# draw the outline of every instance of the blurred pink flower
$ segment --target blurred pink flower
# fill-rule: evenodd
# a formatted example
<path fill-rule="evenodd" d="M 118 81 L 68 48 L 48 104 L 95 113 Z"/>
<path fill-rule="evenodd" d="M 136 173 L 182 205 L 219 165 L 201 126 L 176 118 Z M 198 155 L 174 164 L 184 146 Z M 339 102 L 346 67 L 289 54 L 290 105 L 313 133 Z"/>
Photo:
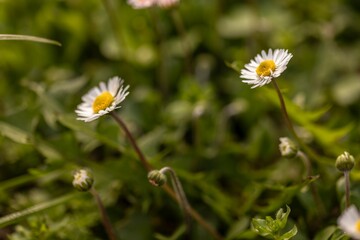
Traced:
<path fill-rule="evenodd" d="M 130 4 L 133 8 L 137 9 L 146 8 L 154 6 L 157 2 L 156 0 L 128 0 L 128 4 Z"/>

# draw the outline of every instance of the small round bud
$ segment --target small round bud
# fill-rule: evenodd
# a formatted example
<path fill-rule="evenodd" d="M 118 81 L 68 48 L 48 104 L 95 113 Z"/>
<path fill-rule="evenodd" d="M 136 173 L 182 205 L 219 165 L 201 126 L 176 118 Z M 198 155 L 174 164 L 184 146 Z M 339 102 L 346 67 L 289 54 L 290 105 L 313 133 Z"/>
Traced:
<path fill-rule="evenodd" d="M 298 148 L 293 141 L 286 137 L 281 137 L 283 138 L 280 138 L 279 150 L 280 150 L 282 156 L 288 158 L 293 158 L 297 155 L 298 151 Z"/>
<path fill-rule="evenodd" d="M 337 157 L 335 165 L 338 170 L 343 172 L 348 171 L 349 171 L 354 167 L 355 163 L 354 157 L 347 152 L 345 150 L 345 152 Z"/>
<path fill-rule="evenodd" d="M 94 180 L 92 173 L 88 170 L 82 169 L 81 170 L 77 170 L 74 174 L 73 185 L 77 190 L 82 191 L 88 191 L 92 187 Z"/>
<path fill-rule="evenodd" d="M 166 182 L 167 180 L 166 175 L 157 170 L 153 170 L 148 173 L 148 179 L 151 184 L 158 187 L 163 186 Z"/>

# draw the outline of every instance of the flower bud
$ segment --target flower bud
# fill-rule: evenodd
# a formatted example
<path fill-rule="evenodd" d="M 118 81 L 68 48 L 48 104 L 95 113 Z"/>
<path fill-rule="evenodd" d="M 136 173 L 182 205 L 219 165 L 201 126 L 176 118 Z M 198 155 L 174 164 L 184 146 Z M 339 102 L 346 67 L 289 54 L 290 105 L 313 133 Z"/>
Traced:
<path fill-rule="evenodd" d="M 343 172 L 348 171 L 349 171 L 354 167 L 355 163 L 354 157 L 347 152 L 345 150 L 345 152 L 337 157 L 335 165 L 338 170 Z"/>
<path fill-rule="evenodd" d="M 157 170 L 153 170 L 148 173 L 148 179 L 151 184 L 158 187 L 161 186 L 163 186 L 166 182 L 167 180 L 166 175 Z"/>
<path fill-rule="evenodd" d="M 281 137 L 280 140 L 279 148 L 282 156 L 288 158 L 293 158 L 297 155 L 298 151 L 298 148 L 293 141 L 286 137 Z"/>
<path fill-rule="evenodd" d="M 94 180 L 92 173 L 88 170 L 82 169 L 81 170 L 77 170 L 74 174 L 73 185 L 77 190 L 82 191 L 88 191 L 92 187 Z"/>

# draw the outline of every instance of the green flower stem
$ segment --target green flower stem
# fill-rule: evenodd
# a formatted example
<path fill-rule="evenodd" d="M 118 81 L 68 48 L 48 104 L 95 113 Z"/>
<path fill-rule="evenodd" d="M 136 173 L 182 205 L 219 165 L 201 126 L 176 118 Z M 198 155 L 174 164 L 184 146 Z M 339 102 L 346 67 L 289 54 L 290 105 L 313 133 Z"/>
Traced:
<path fill-rule="evenodd" d="M 301 147 L 306 153 L 308 155 L 312 158 L 316 160 L 320 159 L 319 158 L 316 153 L 311 150 L 301 139 L 297 134 L 289 117 L 284 99 L 277 83 L 275 79 L 271 79 L 274 86 L 280 101 L 281 109 L 283 113 L 287 127 L 295 138 Z M 314 184 L 310 184 L 311 191 L 314 199 L 318 207 L 320 213 L 324 213 L 325 209 L 321 200 L 319 196 L 318 191 L 315 185 Z M 309 178 L 312 174 L 312 167 L 311 162 L 309 159 L 303 152 L 299 151 L 300 153 L 299 157 L 301 157 L 307 170 L 306 171 Z"/>
<path fill-rule="evenodd" d="M 188 73 L 190 74 L 191 72 L 191 61 L 189 49 L 189 46 L 186 39 L 186 30 L 184 25 L 180 14 L 179 13 L 177 8 L 173 8 L 171 12 L 171 16 L 175 25 L 177 31 L 182 39 L 181 43 L 182 45 L 183 50 L 185 59 L 185 65 Z"/>
<path fill-rule="evenodd" d="M 104 206 L 100 197 L 100 196 L 93 186 L 89 191 L 91 193 L 95 200 L 97 204 L 101 217 L 102 223 L 110 240 L 115 240 L 117 239 L 114 231 L 109 218 L 107 214 Z"/>
<path fill-rule="evenodd" d="M 281 109 L 283 113 L 285 120 L 287 126 L 291 133 L 295 138 L 301 147 L 312 159 L 319 160 L 319 156 L 308 147 L 301 139 L 297 134 L 290 119 L 287 111 L 285 102 L 281 92 L 277 83 L 275 79 L 272 79 L 272 82 L 274 86 L 280 101 Z"/>
<path fill-rule="evenodd" d="M 350 206 L 350 176 L 349 171 L 344 171 L 345 185 L 345 204 L 346 208 L 349 208 Z"/>
<path fill-rule="evenodd" d="M 169 173 L 171 177 L 173 186 L 180 206 L 184 214 L 186 226 L 187 226 L 187 232 L 190 237 L 191 229 L 191 219 L 189 215 L 190 204 L 189 204 L 185 193 L 183 189 L 180 181 L 177 176 L 175 171 L 172 168 L 168 167 L 163 167 L 159 172 L 163 174 Z"/>
<path fill-rule="evenodd" d="M 138 146 L 134 138 L 124 122 L 123 122 L 121 118 L 117 116 L 114 112 L 111 112 L 110 114 L 123 130 L 130 141 L 141 162 L 143 166 L 148 172 L 152 170 L 153 168 L 149 162 L 148 164 L 148 162 Z M 224 238 L 210 225 L 206 222 L 198 212 L 189 206 L 187 210 L 190 215 L 206 230 L 215 238 L 213 239 L 221 240 Z M 175 200 L 178 201 L 176 194 L 169 186 L 165 184 L 162 188 L 164 189 L 167 194 Z"/>

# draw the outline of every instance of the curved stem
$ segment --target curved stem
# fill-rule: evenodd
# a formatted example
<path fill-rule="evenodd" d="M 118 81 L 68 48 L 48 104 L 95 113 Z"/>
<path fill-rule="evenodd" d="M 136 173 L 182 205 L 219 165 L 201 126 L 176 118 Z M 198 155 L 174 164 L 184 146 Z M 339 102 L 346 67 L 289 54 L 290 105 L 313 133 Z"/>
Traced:
<path fill-rule="evenodd" d="M 311 193 L 315 202 L 317 206 L 317 209 L 320 214 L 322 214 L 325 212 L 325 208 L 323 204 L 319 195 L 318 190 L 315 184 L 316 183 L 310 183 L 310 187 Z M 302 160 L 306 169 L 306 178 L 310 178 L 312 175 L 312 166 L 311 162 L 307 156 L 307 155 L 302 152 L 303 151 L 298 151 L 297 156 L 298 157 Z"/>
<path fill-rule="evenodd" d="M 223 237 L 209 224 L 208 224 L 198 212 L 190 206 L 187 210 L 192 217 L 194 219 L 209 233 L 217 240 L 223 240 Z M 169 186 L 165 184 L 162 188 L 164 189 L 167 194 L 175 200 L 177 201 L 177 198 L 175 193 Z"/>
<path fill-rule="evenodd" d="M 148 162 L 138 146 L 134 138 L 124 122 L 123 122 L 121 118 L 117 116 L 114 112 L 111 112 L 110 114 L 123 130 L 129 139 L 143 166 L 148 172 L 152 170 L 153 168 L 149 162 L 148 164 Z M 215 238 L 213 239 L 221 240 L 223 239 L 221 235 L 210 225 L 206 222 L 198 212 L 189 206 L 187 209 L 188 213 L 206 230 Z M 169 186 L 165 184 L 162 188 L 164 189 L 167 194 L 175 200 L 178 201 L 176 194 Z"/>
<path fill-rule="evenodd" d="M 280 101 L 281 108 L 285 119 L 286 124 L 288 128 L 299 144 L 306 153 L 312 158 L 316 160 L 320 159 L 319 158 L 316 153 L 311 150 L 301 139 L 297 134 L 289 117 L 284 99 L 277 83 L 275 79 L 273 79 L 272 82 L 274 86 Z M 311 193 L 312 193 L 315 202 L 318 206 L 319 213 L 321 214 L 325 212 L 325 209 L 323 204 L 318 193 L 318 191 L 315 185 L 314 184 L 310 184 Z M 298 155 L 303 161 L 306 168 L 307 174 L 309 178 L 312 174 L 312 167 L 311 162 L 309 159 L 303 152 L 299 151 Z"/>
<path fill-rule="evenodd" d="M 344 171 L 345 185 L 345 204 L 346 208 L 350 207 L 350 180 L 349 171 Z"/>
<path fill-rule="evenodd" d="M 297 156 L 298 157 L 302 160 L 306 169 L 306 173 L 307 177 L 311 176 L 312 174 L 312 166 L 311 162 L 307 156 L 301 151 L 298 151 Z"/>
<path fill-rule="evenodd" d="M 92 187 L 89 192 L 92 194 L 97 204 L 101 217 L 102 222 L 108 236 L 110 240 L 116 240 L 116 236 L 111 224 L 110 220 L 107 214 L 101 199 L 98 193 L 95 189 L 96 188 Z"/>
<path fill-rule="evenodd" d="M 315 159 L 319 159 L 319 158 L 316 153 L 311 150 L 301 139 L 297 134 L 290 119 L 287 111 L 285 102 L 281 92 L 277 83 L 275 79 L 272 79 L 272 82 L 274 86 L 280 101 L 281 109 L 287 126 L 291 133 L 295 138 L 299 144 L 303 149 L 311 158 Z"/>
<path fill-rule="evenodd" d="M 189 215 L 189 211 L 190 205 L 188 201 L 185 193 L 182 187 L 182 185 L 176 174 L 176 173 L 172 168 L 168 167 L 163 167 L 159 172 L 163 174 L 164 174 L 169 171 L 172 181 L 173 187 L 177 196 L 178 201 L 181 208 L 184 214 L 186 226 L 187 226 L 187 233 L 190 238 L 191 228 L 191 219 Z"/>

